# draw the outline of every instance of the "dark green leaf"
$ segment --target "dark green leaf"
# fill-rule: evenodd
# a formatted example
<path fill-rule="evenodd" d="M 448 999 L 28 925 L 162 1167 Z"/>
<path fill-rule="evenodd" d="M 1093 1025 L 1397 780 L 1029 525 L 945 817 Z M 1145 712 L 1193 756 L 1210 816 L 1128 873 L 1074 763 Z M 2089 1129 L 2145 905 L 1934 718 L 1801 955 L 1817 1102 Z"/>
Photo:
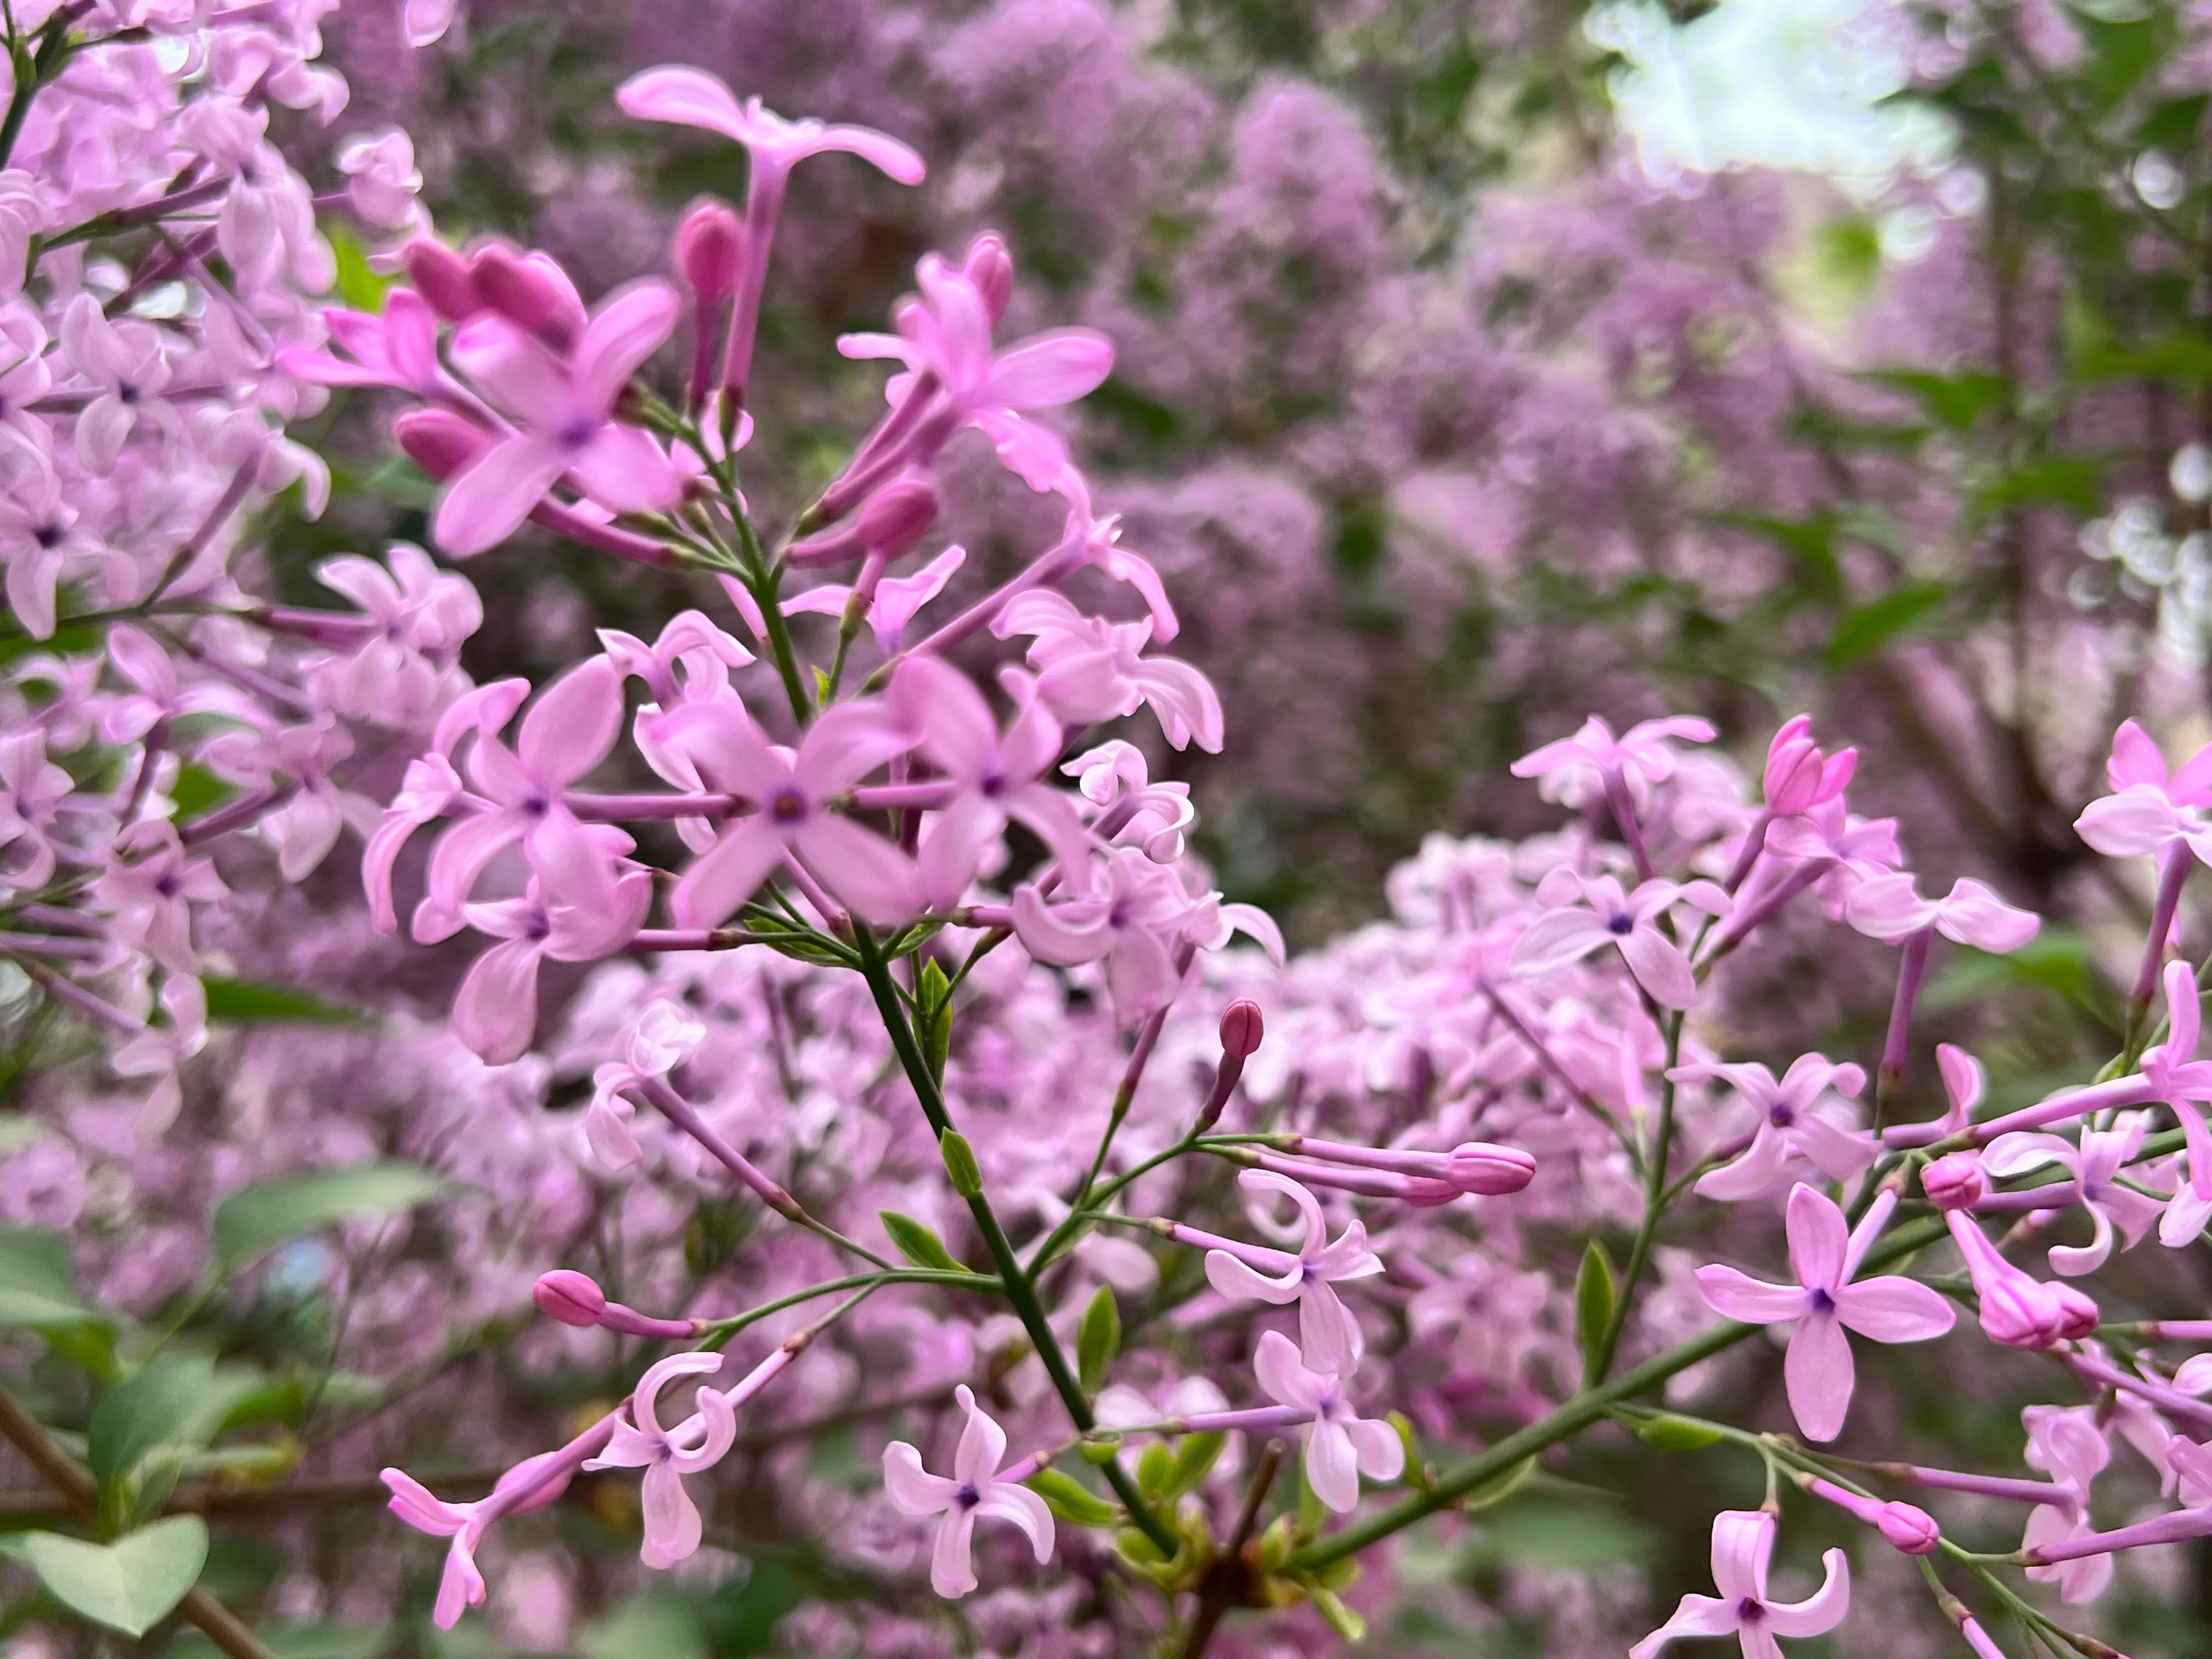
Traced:
<path fill-rule="evenodd" d="M 1116 1300 L 1111 1286 L 1101 1285 L 1092 1298 L 1079 1324 L 1077 1344 L 1079 1376 L 1085 1390 L 1095 1392 L 1103 1381 L 1107 1368 L 1119 1351 L 1121 1337 L 1121 1323 Z"/>
<path fill-rule="evenodd" d="M 2136 143 L 2142 149 L 2179 152 L 2192 147 L 2208 106 L 2212 104 L 2212 95 L 2198 93 L 2166 100 L 2156 105 L 2137 128 Z"/>
<path fill-rule="evenodd" d="M 946 1168 L 949 1181 L 957 1194 L 964 1199 L 978 1197 L 983 1189 L 980 1169 L 970 1145 L 957 1131 L 948 1130 L 939 1139 L 940 1152 Z"/>
<path fill-rule="evenodd" d="M 224 1425 L 234 1406 L 260 1387 L 260 1373 L 248 1366 L 217 1366 L 206 1354 L 172 1348 L 159 1353 L 142 1369 L 107 1390 L 94 1407 L 87 1425 L 87 1462 L 113 1514 L 126 1513 L 141 1504 L 150 1506 L 173 1486 L 181 1458 L 206 1446 Z"/>
<path fill-rule="evenodd" d="M 254 981 L 210 976 L 203 980 L 210 1020 L 235 1023 L 280 1023 L 356 1025 L 372 1024 L 374 1017 L 366 1011 L 329 1003 L 308 993 L 285 987 Z"/>
<path fill-rule="evenodd" d="M 1840 671 L 1875 653 L 1894 639 L 1923 621 L 1950 596 L 1949 584 L 1929 581 L 1904 584 L 1888 593 L 1850 611 L 1839 620 L 1825 653 L 1830 671 Z"/>
<path fill-rule="evenodd" d="M 216 1206 L 212 1239 L 218 1268 L 232 1273 L 262 1254 L 290 1239 L 357 1216 L 394 1214 L 457 1190 L 456 1184 L 419 1165 L 399 1160 L 386 1160 L 266 1179 L 246 1188 Z"/>

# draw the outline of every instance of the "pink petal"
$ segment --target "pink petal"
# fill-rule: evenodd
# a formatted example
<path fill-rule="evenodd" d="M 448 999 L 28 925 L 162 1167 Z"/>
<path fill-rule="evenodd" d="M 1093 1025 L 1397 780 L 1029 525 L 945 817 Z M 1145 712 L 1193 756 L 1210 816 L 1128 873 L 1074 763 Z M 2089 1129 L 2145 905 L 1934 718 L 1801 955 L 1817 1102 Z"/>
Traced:
<path fill-rule="evenodd" d="M 864 159 L 896 182 L 909 185 L 920 185 L 927 175 L 923 159 L 909 146 L 874 129 L 852 125 L 834 124 L 825 126 L 801 153 L 806 155 L 832 152 L 849 153 Z"/>
<path fill-rule="evenodd" d="M 975 1508 L 977 1513 L 1011 1522 L 1028 1535 L 1037 1564 L 1042 1565 L 1050 1559 L 1054 1537 L 1054 1520 L 1046 1504 L 1037 1494 L 1013 1482 L 994 1481 L 984 1491 Z"/>
<path fill-rule="evenodd" d="M 645 1543 L 640 1557 L 648 1567 L 665 1568 L 696 1553 L 703 1531 L 699 1512 L 685 1491 L 681 1476 L 670 1462 L 660 1461 L 647 1468 L 641 1480 L 641 1498 Z"/>
<path fill-rule="evenodd" d="M 2150 854 L 2187 831 L 2190 817 L 2173 805 L 2162 787 L 2141 784 L 2090 803 L 2075 823 L 2081 839 L 2094 850 L 2111 858 Z"/>
<path fill-rule="evenodd" d="M 1115 356 L 1111 339 L 1091 329 L 1071 328 L 1050 331 L 1030 337 L 999 354 L 993 362 L 980 397 L 1002 407 L 1024 411 L 1063 405 L 1087 395 L 1109 376 Z"/>
<path fill-rule="evenodd" d="M 1800 1183 L 1791 1190 L 1787 1205 L 1786 1230 L 1792 1267 L 1800 1284 L 1808 1289 L 1832 1291 L 1842 1282 L 1849 1243 L 1849 1229 L 1839 1206 L 1808 1185 Z"/>
<path fill-rule="evenodd" d="M 684 66 L 661 66 L 634 75 L 617 89 L 615 101 L 625 114 L 635 118 L 697 126 L 715 131 L 742 143 L 747 142 L 751 133 L 736 99 L 723 81 L 705 71 Z"/>
<path fill-rule="evenodd" d="M 1295 1266 L 1290 1273 L 1279 1279 L 1262 1274 L 1257 1268 L 1224 1251 L 1214 1250 L 1206 1255 L 1205 1265 L 1207 1279 L 1216 1292 L 1230 1301 L 1257 1300 L 1274 1305 L 1287 1305 L 1298 1299 L 1300 1285 L 1298 1270 Z"/>
<path fill-rule="evenodd" d="M 1940 1337 L 1953 1329 L 1956 1315 L 1952 1304 L 1934 1288 L 1900 1275 L 1873 1279 L 1848 1285 L 1834 1294 L 1837 1317 L 1848 1329 L 1881 1343 L 1917 1342 Z"/>
<path fill-rule="evenodd" d="M 1799 1319 L 1806 1315 L 1811 1304 L 1802 1286 L 1774 1285 L 1753 1279 L 1732 1267 L 1711 1263 L 1696 1270 L 1695 1279 L 1701 1297 L 1717 1312 L 1725 1317 L 1752 1324 L 1771 1324 Z"/>
<path fill-rule="evenodd" d="M 682 300 L 672 285 L 648 278 L 627 284 L 603 301 L 586 325 L 574 351 L 573 370 L 588 407 L 603 414 L 610 410 L 639 366 L 668 339 L 684 307 Z"/>
<path fill-rule="evenodd" d="M 921 907 L 920 876 L 914 864 L 893 842 L 842 817 L 825 812 L 806 822 L 792 839 L 793 849 L 830 892 L 865 921 L 882 927 L 909 920 Z"/>
<path fill-rule="evenodd" d="M 1651 928 L 1639 927 L 1615 941 L 1622 956 L 1640 986 L 1661 1006 L 1672 1009 L 1688 1009 L 1697 1001 L 1698 985 L 1688 959 L 1680 948 Z"/>
<path fill-rule="evenodd" d="M 538 970 L 542 952 L 537 941 L 520 938 L 496 945 L 477 959 L 459 990 L 450 1015 L 454 1032 L 488 1065 L 505 1065 L 520 1059 L 528 1049 L 536 1025 Z"/>
<path fill-rule="evenodd" d="M 966 1508 L 955 1508 L 945 1514 L 936 1534 L 932 1554 L 932 1587 L 939 1595 L 955 1599 L 975 1589 L 977 1583 L 970 1556 L 975 1510 Z"/>
<path fill-rule="evenodd" d="M 1854 1384 L 1854 1362 L 1849 1341 L 1836 1316 L 1827 1312 L 1814 1312 L 1802 1321 L 1791 1335 L 1784 1367 L 1788 1396 L 1801 1431 L 1809 1439 L 1824 1442 L 1835 1438 L 1845 1423 Z"/>
<path fill-rule="evenodd" d="M 684 477 L 652 436 L 640 428 L 611 422 L 602 428 L 584 449 L 574 455 L 568 471 L 579 489 L 612 513 L 656 512 L 673 506 L 683 494 Z"/>
<path fill-rule="evenodd" d="M 1717 1588 L 1731 1601 L 1745 1599 L 1765 1601 L 1770 1561 L 1778 1524 L 1774 1516 L 1761 1511 L 1724 1511 L 1715 1517 L 1711 1546 L 1711 1566 Z"/>
<path fill-rule="evenodd" d="M 534 780 L 558 787 L 570 784 L 596 767 L 611 753 L 621 732 L 623 708 L 621 676 L 608 658 L 591 657 L 550 684 L 523 720 L 517 738 L 516 756 Z"/>
<path fill-rule="evenodd" d="M 1850 1585 L 1847 1557 L 1841 1549 L 1830 1549 L 1823 1554 L 1825 1580 L 1816 1594 L 1796 1604 L 1768 1601 L 1766 1623 L 1776 1634 L 1796 1638 L 1818 1636 L 1838 1626 L 1848 1613 Z"/>
<path fill-rule="evenodd" d="M 453 480 L 437 509 L 432 532 L 437 544 L 456 557 L 470 557 L 501 543 L 516 531 L 567 468 L 569 457 L 559 446 L 532 434 L 517 434 L 494 444 Z"/>
<path fill-rule="evenodd" d="M 1295 1344 L 1279 1330 L 1264 1331 L 1256 1345 L 1253 1362 L 1255 1377 L 1263 1390 L 1279 1404 L 1299 1410 L 1316 1411 L 1328 1384 L 1327 1380 L 1314 1374 L 1303 1362 Z"/>
<path fill-rule="evenodd" d="M 1508 962 L 1512 972 L 1524 977 L 1540 976 L 1573 964 L 1613 938 L 1595 913 L 1578 908 L 1565 908 L 1540 915 L 1525 929 L 1516 942 Z"/>
<path fill-rule="evenodd" d="M 688 927 L 720 926 L 754 894 L 785 854 L 784 838 L 759 817 L 741 821 L 725 830 L 714 847 L 694 861 L 678 882 L 670 899 L 670 912 L 677 925 Z"/>
<path fill-rule="evenodd" d="M 1717 1637 L 1735 1633 L 1740 1625 L 1735 1601 L 1692 1594 L 1684 1595 L 1669 1620 L 1630 1649 L 1628 1659 L 1651 1659 L 1671 1641 L 1680 1637 Z"/>
<path fill-rule="evenodd" d="M 981 1486 L 995 1474 L 1003 1461 L 1007 1439 L 1002 1428 L 976 1405 L 971 1390 L 963 1385 L 956 1390 L 956 1398 L 967 1419 L 955 1453 L 952 1466 L 954 1480 Z"/>
<path fill-rule="evenodd" d="M 2025 945 L 2039 932 L 2041 920 L 2033 914 L 2007 904 L 1987 885 L 1969 877 L 1960 879 L 1939 908 L 1938 929 L 1953 939 L 1996 954 L 2008 954 Z"/>
<path fill-rule="evenodd" d="M 1305 1449 L 1304 1469 L 1306 1481 L 1316 1498 L 1328 1510 L 1340 1514 L 1348 1513 L 1357 1506 L 1359 1495 L 1359 1482 L 1355 1450 L 1343 1425 L 1331 1421 L 1316 1421 L 1310 1431 Z"/>
<path fill-rule="evenodd" d="M 939 1513 L 951 1507 L 959 1483 L 925 1472 L 918 1449 L 906 1442 L 894 1442 L 885 1448 L 883 1462 L 885 1489 L 896 1507 L 909 1516 L 922 1516 Z"/>

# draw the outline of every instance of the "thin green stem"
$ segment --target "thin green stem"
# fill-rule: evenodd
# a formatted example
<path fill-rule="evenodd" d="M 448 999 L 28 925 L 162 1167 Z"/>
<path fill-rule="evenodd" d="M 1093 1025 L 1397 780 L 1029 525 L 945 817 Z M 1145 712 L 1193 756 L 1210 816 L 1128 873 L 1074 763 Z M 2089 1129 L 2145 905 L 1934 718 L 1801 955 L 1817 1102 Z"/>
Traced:
<path fill-rule="evenodd" d="M 707 1323 L 700 1334 L 700 1346 L 709 1350 L 720 1348 L 735 1334 L 772 1315 L 824 1296 L 850 1291 L 872 1291 L 893 1284 L 929 1284 L 956 1289 L 998 1293 L 1004 1288 L 1000 1280 L 989 1275 L 942 1269 L 890 1268 L 873 1273 L 850 1275 L 808 1286 L 738 1315 Z"/>
<path fill-rule="evenodd" d="M 1649 1261 L 1656 1231 L 1672 1196 L 1667 1183 L 1667 1171 L 1674 1139 L 1677 1087 L 1673 1074 L 1678 1064 L 1685 1016 L 1679 1010 L 1671 1016 L 1665 1030 L 1665 1055 L 1659 1109 L 1644 1164 L 1644 1210 L 1618 1287 L 1614 1309 L 1597 1347 L 1590 1357 L 1588 1382 L 1600 1382 L 1608 1373 L 1633 1307 L 1635 1296 Z"/>

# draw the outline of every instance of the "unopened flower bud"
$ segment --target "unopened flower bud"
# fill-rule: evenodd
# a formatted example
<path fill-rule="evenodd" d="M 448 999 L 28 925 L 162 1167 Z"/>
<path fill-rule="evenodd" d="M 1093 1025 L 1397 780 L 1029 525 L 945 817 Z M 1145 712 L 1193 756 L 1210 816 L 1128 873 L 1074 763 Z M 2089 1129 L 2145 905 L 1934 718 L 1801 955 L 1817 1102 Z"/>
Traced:
<path fill-rule="evenodd" d="M 1219 1041 L 1224 1052 L 1241 1060 L 1248 1058 L 1260 1048 L 1264 1036 L 1264 1020 L 1259 1004 L 1249 999 L 1237 999 L 1224 1010 L 1219 1024 Z"/>
<path fill-rule="evenodd" d="M 2046 1287 L 2053 1294 L 2059 1309 L 2057 1339 L 2063 1340 L 2080 1340 L 2094 1334 L 2101 1322 L 2101 1313 L 2096 1304 L 2087 1295 L 2069 1285 L 2055 1283 Z"/>
<path fill-rule="evenodd" d="M 519 328 L 563 348 L 580 330 L 581 319 L 574 314 L 574 298 L 550 258 L 539 253 L 521 254 L 504 244 L 490 243 L 477 250 L 470 265 L 471 276 L 487 306 Z"/>
<path fill-rule="evenodd" d="M 1877 1524 L 1884 1539 L 1898 1550 L 1909 1555 L 1926 1555 L 1937 1549 L 1941 1542 L 1940 1528 L 1933 1517 L 1922 1509 L 1899 1501 L 1883 1504 Z"/>
<path fill-rule="evenodd" d="M 1004 239 L 993 231 L 978 235 L 969 246 L 963 262 L 963 274 L 976 286 L 994 325 L 1001 321 L 1010 302 L 1013 284 L 1012 262 Z"/>
<path fill-rule="evenodd" d="M 400 448 L 425 473 L 437 482 L 445 482 L 476 459 L 491 441 L 489 435 L 453 411 L 434 408 L 420 408 L 402 413 L 393 422 L 393 434 Z"/>
<path fill-rule="evenodd" d="M 735 290 L 743 258 L 744 236 L 742 223 L 734 211 L 720 201 L 708 200 L 693 206 L 679 224 L 674 238 L 675 262 L 678 271 L 698 301 L 712 304 L 726 299 Z"/>
<path fill-rule="evenodd" d="M 1764 772 L 1763 788 L 1769 811 L 1778 817 L 1800 814 L 1842 793 L 1856 770 L 1856 750 L 1846 749 L 1832 757 L 1826 756 L 1809 738 L 1810 717 L 1800 715 L 1784 725 L 1772 741 Z"/>
<path fill-rule="evenodd" d="M 598 1326 L 608 1304 L 603 1291 L 590 1276 L 573 1270 L 562 1269 L 547 1272 L 537 1280 L 532 1297 L 541 1311 L 549 1317 L 568 1326 L 587 1328 Z"/>
<path fill-rule="evenodd" d="M 433 238 L 413 239 L 401 251 L 401 261 L 416 290 L 434 312 L 447 321 L 460 322 L 484 309 L 485 303 L 471 275 L 469 265 L 456 251 Z"/>
<path fill-rule="evenodd" d="M 1455 1147 L 1447 1156 L 1448 1181 L 1458 1192 L 1483 1195 L 1502 1195 L 1519 1192 L 1529 1185 L 1537 1167 L 1534 1156 L 1521 1149 L 1500 1145 L 1471 1142 Z"/>
<path fill-rule="evenodd" d="M 1923 1190 L 1928 1200 L 1940 1210 L 1965 1210 L 1979 1202 L 1986 1194 L 1986 1178 L 1978 1155 L 1968 1150 L 1946 1155 L 1929 1164 L 1922 1172 Z"/>
<path fill-rule="evenodd" d="M 917 471 L 902 474 L 877 492 L 862 508 L 854 528 L 864 551 L 887 559 L 895 558 L 910 550 L 927 532 L 937 515 L 939 505 L 936 489 L 927 474 Z"/>

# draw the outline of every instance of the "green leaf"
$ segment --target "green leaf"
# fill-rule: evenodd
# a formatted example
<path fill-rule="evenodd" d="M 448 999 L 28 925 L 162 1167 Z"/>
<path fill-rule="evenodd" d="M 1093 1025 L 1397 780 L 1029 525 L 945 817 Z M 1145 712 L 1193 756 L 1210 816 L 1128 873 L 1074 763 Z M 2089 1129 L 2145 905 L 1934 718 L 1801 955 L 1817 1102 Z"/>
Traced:
<path fill-rule="evenodd" d="M 216 1366 L 208 1355 L 172 1348 L 158 1354 L 142 1369 L 107 1390 L 94 1407 L 87 1424 L 87 1462 L 94 1476 L 120 1511 L 154 1492 L 166 1492 L 183 1457 L 206 1446 L 240 1401 L 261 1387 L 261 1374 L 248 1366 Z"/>
<path fill-rule="evenodd" d="M 950 981 L 941 967 L 933 958 L 923 963 L 915 979 L 916 1035 L 933 1075 L 941 1081 L 950 1047 L 952 1028 Z"/>
<path fill-rule="evenodd" d="M 86 1304 L 78 1294 L 73 1252 L 66 1237 L 58 1231 L 37 1227 L 0 1228 L 0 1326 L 40 1330 L 112 1322 L 108 1316 Z"/>
<path fill-rule="evenodd" d="M 1638 1423 L 1634 1430 L 1639 1438 L 1656 1449 L 1672 1454 L 1687 1454 L 1701 1450 L 1719 1442 L 1723 1437 L 1719 1431 L 1705 1424 L 1664 1413 Z"/>
<path fill-rule="evenodd" d="M 416 1164 L 398 1160 L 384 1160 L 268 1179 L 251 1185 L 217 1205 L 212 1224 L 216 1264 L 224 1273 L 232 1273 L 271 1249 L 291 1239 L 355 1217 L 394 1214 L 457 1190 L 456 1184 Z"/>
<path fill-rule="evenodd" d="M 1936 422 L 1960 432 L 1969 428 L 2005 395 L 2006 382 L 1997 375 L 1975 370 L 1945 375 L 1920 370 L 1892 369 L 1867 372 L 1857 377 L 1910 396 Z"/>
<path fill-rule="evenodd" d="M 980 1169 L 970 1145 L 958 1131 L 948 1130 L 940 1139 L 939 1146 L 950 1181 L 956 1193 L 963 1199 L 978 1197 L 983 1190 Z"/>
<path fill-rule="evenodd" d="M 1119 1351 L 1123 1333 L 1117 1303 L 1111 1286 L 1101 1285 L 1089 1305 L 1079 1327 L 1077 1346 L 1079 1377 L 1085 1391 L 1095 1392 L 1103 1381 L 1107 1368 Z"/>
<path fill-rule="evenodd" d="M 1462 1512 L 1473 1512 L 1498 1505 L 1517 1494 L 1533 1477 L 1538 1468 L 1538 1459 L 1533 1455 L 1519 1461 L 1472 1490 L 1454 1507 Z"/>
<path fill-rule="evenodd" d="M 1117 1506 L 1103 1500 L 1066 1473 L 1048 1467 L 1030 1477 L 1025 1484 L 1042 1497 L 1057 1517 L 1073 1526 L 1102 1528 L 1119 1523 L 1123 1515 Z"/>
<path fill-rule="evenodd" d="M 46 1532 L 30 1532 L 5 1541 L 4 1548 L 35 1572 L 45 1589 L 62 1603 L 88 1619 L 134 1638 L 143 1636 L 175 1608 L 197 1582 L 208 1554 L 208 1534 L 204 1522 L 198 1516 L 180 1515 L 164 1519 L 104 1546 Z"/>
<path fill-rule="evenodd" d="M 895 1211 L 879 1211 L 879 1221 L 897 1251 L 913 1265 L 923 1268 L 965 1271 L 964 1266 L 953 1255 L 935 1232 L 917 1219 Z"/>
<path fill-rule="evenodd" d="M 1223 1431 L 1200 1431 L 1182 1437 L 1164 1479 L 1161 1493 L 1164 1500 L 1172 1501 L 1186 1492 L 1196 1490 L 1210 1473 L 1225 1448 L 1227 1437 Z"/>
<path fill-rule="evenodd" d="M 2208 106 L 2212 106 L 2212 95 L 2198 93 L 2166 100 L 2155 106 L 2137 127 L 2136 143 L 2140 149 L 2184 151 L 2193 144 Z"/>
<path fill-rule="evenodd" d="M 2062 506 L 2085 518 L 2096 511 L 2105 468 L 2096 462 L 2075 458 L 2052 457 L 2003 475 L 1975 491 L 1972 503 L 1977 515 L 1987 515 L 2011 507 L 2045 504 Z"/>
<path fill-rule="evenodd" d="M 381 274 L 372 269 L 365 249 L 343 225 L 331 221 L 322 228 L 335 256 L 337 291 L 343 305 L 354 310 L 372 313 L 381 313 L 388 290 L 398 282 L 398 276 Z"/>
<path fill-rule="evenodd" d="M 1146 1446 L 1138 1459 L 1137 1479 L 1140 1492 L 1148 1498 L 1156 1502 L 1159 1499 L 1172 1466 L 1172 1455 L 1164 1442 L 1155 1441 Z"/>
<path fill-rule="evenodd" d="M 364 1026 L 374 1023 L 375 1018 L 369 1012 L 327 1002 L 308 993 L 277 985 L 210 976 L 203 979 L 209 1020 L 234 1023 L 284 1023 Z"/>
<path fill-rule="evenodd" d="M 1618 1295 L 1616 1270 L 1601 1241 L 1593 1237 L 1587 1246 L 1577 1273 L 1575 1285 L 1576 1340 L 1586 1364 L 1592 1371 L 1613 1316 Z"/>
<path fill-rule="evenodd" d="M 1800 520 L 1746 513 L 1718 512 L 1705 515 L 1706 521 L 1759 536 L 1798 562 L 1820 595 L 1832 601 L 1841 599 L 1844 590 L 1841 568 L 1833 546 L 1837 526 L 1833 516 L 1823 514 Z"/>
<path fill-rule="evenodd" d="M 1357 1644 L 1364 1640 L 1367 1627 L 1363 1617 L 1343 1602 L 1334 1590 L 1315 1585 L 1309 1591 L 1314 1607 L 1346 1643 Z"/>
<path fill-rule="evenodd" d="M 1904 584 L 1883 596 L 1848 611 L 1838 622 L 1826 652 L 1826 666 L 1837 672 L 1876 653 L 1887 643 L 1923 621 L 1951 595 L 1951 586 L 1944 582 L 1929 581 Z"/>

